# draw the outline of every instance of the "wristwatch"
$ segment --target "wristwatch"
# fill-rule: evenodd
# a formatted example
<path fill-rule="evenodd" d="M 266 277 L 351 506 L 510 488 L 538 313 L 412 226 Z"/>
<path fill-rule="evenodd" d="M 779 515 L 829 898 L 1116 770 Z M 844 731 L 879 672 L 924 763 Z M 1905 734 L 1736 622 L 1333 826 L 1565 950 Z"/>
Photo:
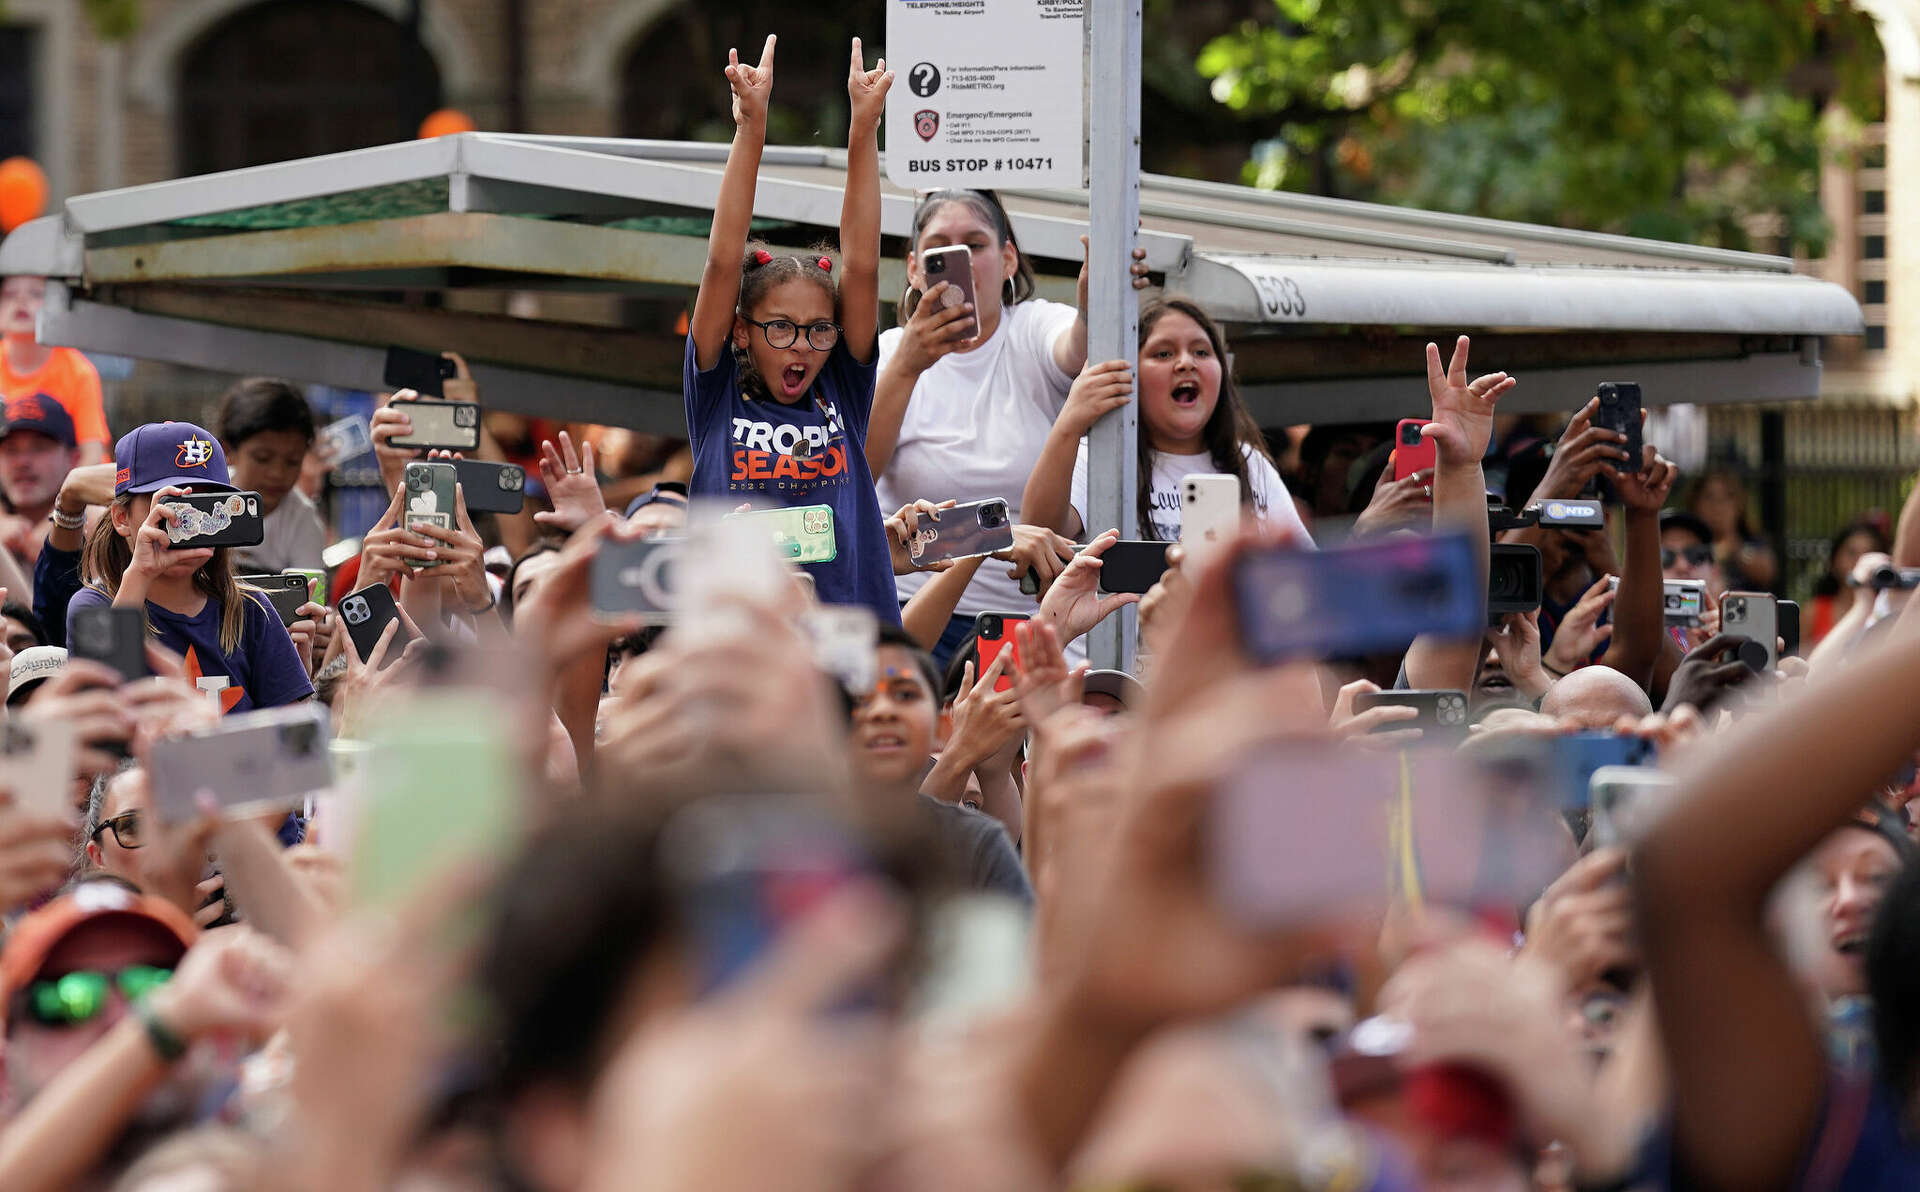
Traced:
<path fill-rule="evenodd" d="M 132 1008 L 134 1014 L 139 1020 L 150 1044 L 163 1062 L 170 1064 L 178 1061 L 188 1051 L 188 1043 L 163 1022 L 147 1001 L 143 1000 L 134 1004 Z"/>

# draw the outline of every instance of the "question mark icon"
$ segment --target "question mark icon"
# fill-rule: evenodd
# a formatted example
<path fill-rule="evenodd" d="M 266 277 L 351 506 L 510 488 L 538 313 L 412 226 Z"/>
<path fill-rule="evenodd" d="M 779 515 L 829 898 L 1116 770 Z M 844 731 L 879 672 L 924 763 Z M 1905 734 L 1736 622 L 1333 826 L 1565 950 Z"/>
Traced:
<path fill-rule="evenodd" d="M 938 91 L 941 83 L 941 72 L 930 62 L 922 62 L 915 65 L 909 72 L 909 86 L 916 96 L 926 98 Z"/>

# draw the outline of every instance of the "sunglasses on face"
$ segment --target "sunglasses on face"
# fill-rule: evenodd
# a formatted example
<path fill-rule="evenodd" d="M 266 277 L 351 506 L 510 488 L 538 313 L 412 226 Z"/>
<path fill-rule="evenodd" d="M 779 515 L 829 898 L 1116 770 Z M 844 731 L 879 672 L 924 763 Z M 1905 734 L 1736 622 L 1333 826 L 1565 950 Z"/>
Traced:
<path fill-rule="evenodd" d="M 32 982 L 26 991 L 28 1009 L 35 1021 L 45 1026 L 60 1027 L 82 1024 L 98 1016 L 107 1007 L 112 989 L 117 986 L 123 997 L 131 1003 L 140 1001 L 171 977 L 173 970 L 154 966 L 136 965 L 111 973 L 94 970 L 78 970 L 53 979 Z"/>
<path fill-rule="evenodd" d="M 1679 559 L 1684 559 L 1691 567 L 1701 567 L 1713 562 L 1714 555 L 1711 547 L 1703 545 L 1688 546 L 1679 552 L 1664 547 L 1661 552 L 1662 569 L 1674 567 Z"/>
<path fill-rule="evenodd" d="M 93 832 L 93 839 L 97 844 L 102 833 L 110 830 L 121 848 L 130 850 L 142 847 L 144 841 L 142 813 L 138 811 L 129 811 L 101 823 Z"/>

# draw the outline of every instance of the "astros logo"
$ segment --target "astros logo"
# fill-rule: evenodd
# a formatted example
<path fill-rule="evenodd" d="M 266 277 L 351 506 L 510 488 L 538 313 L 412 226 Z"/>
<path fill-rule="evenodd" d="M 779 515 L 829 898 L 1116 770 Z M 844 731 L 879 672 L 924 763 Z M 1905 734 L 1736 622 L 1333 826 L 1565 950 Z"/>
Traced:
<path fill-rule="evenodd" d="M 184 467 L 206 467 L 212 459 L 212 443 L 208 440 L 191 437 L 180 442 L 175 466 Z"/>

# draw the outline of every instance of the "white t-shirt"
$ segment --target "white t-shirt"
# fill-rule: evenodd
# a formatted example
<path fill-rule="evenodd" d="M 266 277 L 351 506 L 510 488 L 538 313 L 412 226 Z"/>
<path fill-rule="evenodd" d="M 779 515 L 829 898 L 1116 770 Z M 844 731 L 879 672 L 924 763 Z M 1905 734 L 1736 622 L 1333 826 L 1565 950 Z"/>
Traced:
<path fill-rule="evenodd" d="M 323 570 L 322 553 L 327 544 L 327 529 L 314 504 L 297 488 L 289 491 L 275 510 L 263 520 L 263 542 L 257 546 L 236 551 L 237 570 L 244 574 L 277 574 L 292 568 Z"/>
<path fill-rule="evenodd" d="M 1153 468 L 1149 504 L 1156 540 L 1170 543 L 1179 542 L 1182 525 L 1181 483 L 1188 474 L 1216 472 L 1212 457 L 1207 453 L 1176 455 L 1156 451 L 1152 453 Z M 1253 497 L 1254 514 L 1262 525 L 1290 530 L 1296 542 L 1310 548 L 1314 543 L 1279 473 L 1266 458 L 1249 447 L 1242 447 Z M 1106 528 L 1087 525 L 1085 511 L 1088 500 L 1088 448 L 1084 437 L 1079 447 L 1071 483 L 1070 504 L 1081 518 L 1087 538 Z"/>
<path fill-rule="evenodd" d="M 1074 307 L 1031 299 L 1007 309 L 991 339 L 971 352 L 949 354 L 920 376 L 913 391 L 893 457 L 875 483 L 881 508 L 886 516 L 916 499 L 971 501 L 1005 498 L 1016 523 L 1025 486 L 1074 378 L 1057 367 L 1052 356 L 1053 344 L 1077 319 Z M 966 618 L 985 610 L 1032 611 L 1037 605 L 1007 574 L 1008 564 L 991 559 L 982 565 L 955 611 Z M 882 370 L 905 332 L 897 327 L 879 336 L 879 363 Z M 928 580 L 929 573 L 896 577 L 899 596 L 904 602 Z"/>

